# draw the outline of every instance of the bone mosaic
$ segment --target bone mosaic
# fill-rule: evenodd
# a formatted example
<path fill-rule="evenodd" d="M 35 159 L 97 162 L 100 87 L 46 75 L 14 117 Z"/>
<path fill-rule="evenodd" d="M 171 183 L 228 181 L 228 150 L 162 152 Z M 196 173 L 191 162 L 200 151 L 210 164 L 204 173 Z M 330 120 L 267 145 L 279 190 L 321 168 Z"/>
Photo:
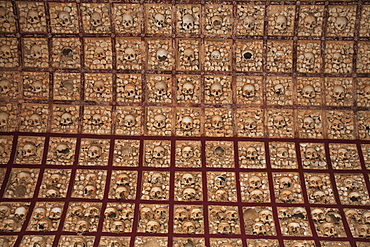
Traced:
<path fill-rule="evenodd" d="M 367 1 L 289 1 L 281 4 L 273 1 L 241 2 L 210 2 L 94 1 L 63 2 L 17 1 L 0 1 L 0 199 L 0 246 L 43 246 L 206 247 L 254 246 L 259 247 L 357 246 L 362 247 L 369 245 L 369 176 L 367 171 L 370 167 L 369 29 L 370 6 Z"/>

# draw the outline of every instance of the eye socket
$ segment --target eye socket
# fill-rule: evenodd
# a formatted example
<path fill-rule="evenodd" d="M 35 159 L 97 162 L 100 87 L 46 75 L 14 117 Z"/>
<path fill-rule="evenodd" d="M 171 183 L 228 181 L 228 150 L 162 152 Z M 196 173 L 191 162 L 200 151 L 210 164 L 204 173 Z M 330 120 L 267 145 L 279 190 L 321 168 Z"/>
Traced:
<path fill-rule="evenodd" d="M 251 59 L 253 55 L 251 52 L 245 52 L 243 55 L 244 58 L 247 59 Z"/>

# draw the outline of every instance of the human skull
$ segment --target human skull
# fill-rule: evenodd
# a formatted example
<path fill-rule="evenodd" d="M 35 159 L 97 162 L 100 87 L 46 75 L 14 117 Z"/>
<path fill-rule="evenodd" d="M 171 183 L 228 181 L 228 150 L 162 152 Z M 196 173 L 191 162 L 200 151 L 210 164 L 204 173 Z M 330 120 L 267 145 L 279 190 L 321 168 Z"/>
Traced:
<path fill-rule="evenodd" d="M 102 148 L 100 146 L 96 145 L 91 145 L 88 149 L 88 158 L 92 159 L 96 159 L 100 157 L 101 157 L 102 153 Z"/>
<path fill-rule="evenodd" d="M 153 173 L 151 177 L 149 182 L 153 184 L 158 184 L 162 183 L 163 179 L 162 175 L 160 173 L 156 172 L 157 173 Z"/>
<path fill-rule="evenodd" d="M 123 173 L 119 174 L 116 178 L 116 184 L 119 185 L 129 185 L 130 183 L 130 179 L 129 175 L 125 173 Z"/>
<path fill-rule="evenodd" d="M 136 120 L 134 116 L 130 114 L 129 114 L 125 116 L 124 119 L 124 124 L 127 128 L 131 128 L 135 126 L 136 124 Z"/>
<path fill-rule="evenodd" d="M 194 234 L 196 229 L 196 228 L 193 222 L 189 221 L 187 221 L 183 223 L 182 226 L 182 231 L 185 233 L 190 234 Z"/>
<path fill-rule="evenodd" d="M 31 178 L 31 174 L 27 171 L 22 171 L 18 173 L 17 178 L 18 182 L 22 184 L 23 184 L 27 183 L 30 179 Z"/>
<path fill-rule="evenodd" d="M 253 234 L 256 235 L 265 235 L 267 232 L 266 225 L 265 227 L 264 223 L 260 222 L 255 222 L 253 225 L 252 230 L 253 228 Z"/>
<path fill-rule="evenodd" d="M 8 59 L 12 57 L 12 52 L 10 46 L 6 45 L 1 45 L 0 48 L 0 58 L 4 59 Z"/>
<path fill-rule="evenodd" d="M 315 60 L 315 57 L 313 53 L 309 52 L 305 53 L 304 52 L 304 57 L 303 62 L 306 66 L 306 68 L 309 64 L 310 66 L 314 64 Z"/>
<path fill-rule="evenodd" d="M 187 82 L 182 86 L 182 90 L 181 90 L 183 95 L 185 96 L 185 100 L 189 100 L 193 97 L 194 91 L 194 85 L 192 83 L 188 82 Z"/>
<path fill-rule="evenodd" d="M 247 159 L 252 160 L 257 160 L 258 158 L 258 152 L 256 148 L 252 147 L 248 147 L 246 151 L 246 154 L 245 155 Z"/>
<path fill-rule="evenodd" d="M 254 30 L 256 27 L 256 21 L 254 17 L 252 16 L 247 16 L 246 18 L 245 16 L 244 23 L 244 27 L 246 27 L 246 29 L 250 30 Z"/>
<path fill-rule="evenodd" d="M 250 193 L 250 197 L 253 202 L 262 202 L 264 198 L 264 194 L 263 191 L 259 190 L 260 189 L 256 189 L 254 190 Z"/>
<path fill-rule="evenodd" d="M 166 61 L 168 57 L 168 53 L 167 51 L 163 49 L 159 49 L 156 54 L 157 59 L 161 62 L 165 61 L 165 59 Z"/>
<path fill-rule="evenodd" d="M 309 187 L 312 188 L 318 189 L 322 189 L 322 188 L 324 185 L 322 178 L 320 176 L 316 176 L 314 175 L 310 177 L 308 181 Z"/>
<path fill-rule="evenodd" d="M 42 57 L 42 48 L 38 45 L 34 45 L 31 47 L 30 54 L 32 59 L 41 59 Z"/>
<path fill-rule="evenodd" d="M 28 125 L 32 127 L 40 126 L 43 122 L 41 116 L 38 114 L 32 114 L 29 118 L 27 122 L 27 126 Z"/>
<path fill-rule="evenodd" d="M 94 218 L 98 218 L 100 215 L 100 209 L 98 207 L 94 206 L 92 206 L 88 207 L 85 211 L 85 217 L 92 218 L 90 219 Z"/>
<path fill-rule="evenodd" d="M 186 49 L 185 51 L 184 49 L 184 58 L 185 62 L 190 63 L 190 62 L 195 60 L 195 54 L 194 50 L 190 49 Z"/>
<path fill-rule="evenodd" d="M 87 197 L 94 197 L 96 196 L 96 192 L 97 190 L 95 186 L 91 185 L 86 185 L 83 191 L 83 192 L 86 198 Z"/>
<path fill-rule="evenodd" d="M 74 89 L 74 85 L 72 81 L 68 80 L 66 80 L 62 82 L 60 86 L 63 91 L 68 94 L 69 94 L 73 93 Z"/>
<path fill-rule="evenodd" d="M 154 217 L 156 219 L 165 219 L 167 217 L 168 209 L 164 207 L 160 207 L 156 209 L 155 208 Z"/>
<path fill-rule="evenodd" d="M 185 221 L 189 219 L 189 214 L 188 210 L 187 210 L 184 208 L 177 208 L 175 211 L 174 218 L 175 220 L 180 221 Z"/>
<path fill-rule="evenodd" d="M 301 92 L 301 95 L 305 98 L 311 99 L 315 97 L 316 95 L 316 93 L 314 87 L 310 85 L 305 85 L 307 86 L 304 86 Z"/>
<path fill-rule="evenodd" d="M 157 186 L 152 188 L 151 189 L 149 193 L 150 198 L 154 200 L 157 200 L 163 198 L 163 192 L 161 188 Z"/>
<path fill-rule="evenodd" d="M 126 98 L 131 99 L 135 97 L 136 93 L 135 94 L 136 89 L 134 85 L 132 84 L 126 84 L 124 88 L 124 93 L 126 97 Z"/>
<path fill-rule="evenodd" d="M 133 17 L 129 14 L 125 13 L 127 14 L 122 15 L 122 26 L 125 28 L 129 28 L 133 26 L 134 25 L 134 21 Z"/>
<path fill-rule="evenodd" d="M 287 189 L 280 191 L 279 197 L 282 202 L 287 203 L 291 202 L 295 199 L 293 197 L 294 195 L 292 191 L 288 189 Z"/>
<path fill-rule="evenodd" d="M 149 220 L 153 218 L 154 214 L 152 210 L 148 207 L 143 207 L 142 209 L 141 207 L 140 213 L 140 217 L 141 219 L 145 219 Z"/>
<path fill-rule="evenodd" d="M 195 184 L 195 180 L 192 174 L 188 173 L 187 173 L 183 175 L 182 178 L 182 184 L 188 186 L 193 185 Z"/>
<path fill-rule="evenodd" d="M 321 224 L 321 228 L 320 231 L 322 232 L 323 236 L 328 237 L 335 237 L 337 236 L 337 232 L 335 228 L 335 225 L 332 223 L 328 222 Z"/>
<path fill-rule="evenodd" d="M 279 180 L 279 188 L 282 189 L 287 188 L 291 188 L 293 183 L 292 184 L 292 180 L 288 177 L 281 177 Z"/>
<path fill-rule="evenodd" d="M 361 196 L 358 192 L 354 191 L 353 191 L 349 193 L 348 196 L 349 200 L 354 203 L 360 202 L 361 200 Z"/>
<path fill-rule="evenodd" d="M 165 149 L 164 148 L 160 146 L 156 146 L 155 148 L 154 146 L 153 153 L 153 158 L 158 159 L 163 159 L 165 157 L 166 153 Z"/>
<path fill-rule="evenodd" d="M 46 192 L 46 198 L 58 198 L 59 196 L 59 190 L 55 188 L 49 188 Z"/>
<path fill-rule="evenodd" d="M 262 184 L 262 179 L 260 177 L 256 176 L 251 176 L 248 180 L 249 187 L 252 189 L 257 189 L 261 188 Z"/>
<path fill-rule="evenodd" d="M 194 28 L 194 21 L 195 21 L 193 16 L 191 14 L 187 14 L 183 17 L 182 22 L 182 28 L 185 30 L 190 30 Z"/>
<path fill-rule="evenodd" d="M 304 21 L 304 27 L 309 30 L 313 30 L 317 25 L 317 21 L 316 17 L 310 14 L 309 14 L 304 18 L 303 23 Z"/>
<path fill-rule="evenodd" d="M 166 117 L 164 115 L 158 114 L 160 115 L 156 115 L 154 118 L 154 120 L 153 127 L 154 127 L 158 129 L 161 129 L 165 127 L 166 125 Z"/>
<path fill-rule="evenodd" d="M 124 52 L 123 59 L 124 57 L 124 60 L 132 62 L 133 61 L 136 59 L 136 51 L 133 49 L 129 47 L 130 48 L 126 48 Z"/>
<path fill-rule="evenodd" d="M 94 114 L 91 119 L 91 124 L 97 126 L 101 125 L 102 123 L 103 125 L 102 116 L 99 114 Z"/>
<path fill-rule="evenodd" d="M 212 117 L 212 126 L 216 129 L 222 129 L 223 127 L 223 121 L 221 116 L 216 115 Z"/>
<path fill-rule="evenodd" d="M 238 220 L 238 215 L 237 211 L 236 211 L 232 209 L 228 210 L 226 212 L 226 218 L 228 221 L 229 222 L 237 222 Z"/>
<path fill-rule="evenodd" d="M 14 215 L 17 219 L 21 220 L 25 218 L 28 212 L 28 208 L 23 206 L 19 206 L 21 207 L 17 207 L 15 210 Z"/>
<path fill-rule="evenodd" d="M 64 27 L 66 27 L 70 25 L 71 23 L 71 17 L 69 13 L 64 11 L 60 11 L 58 14 L 58 18 L 57 19 L 60 25 Z"/>
<path fill-rule="evenodd" d="M 280 95 L 286 94 L 285 93 L 285 89 L 283 85 L 282 84 L 278 84 L 274 86 L 274 93 Z"/>
<path fill-rule="evenodd" d="M 50 231 L 51 226 L 52 228 L 52 224 L 49 219 L 43 218 L 45 219 L 40 219 L 42 220 L 38 221 L 37 225 L 37 229 L 39 230 L 46 231 Z"/>
<path fill-rule="evenodd" d="M 215 200 L 218 201 L 227 201 L 228 199 L 228 195 L 227 191 L 223 189 L 220 189 L 216 191 L 215 194 Z"/>
<path fill-rule="evenodd" d="M 55 173 L 50 176 L 50 180 L 51 184 L 54 184 L 55 185 L 61 182 L 62 178 L 61 174 L 59 173 Z"/>
<path fill-rule="evenodd" d="M 37 24 L 41 22 L 41 13 L 39 13 L 36 11 L 31 9 L 31 10 L 28 11 L 27 16 L 27 22 L 30 24 Z"/>
<path fill-rule="evenodd" d="M 317 151 L 313 148 L 309 148 L 311 147 L 307 148 L 304 152 L 304 157 L 307 159 L 312 160 L 316 160 L 319 156 Z"/>
<path fill-rule="evenodd" d="M 368 237 L 370 235 L 369 232 L 369 226 L 365 224 L 359 224 L 361 225 L 357 225 L 355 231 L 356 229 L 356 232 L 358 236 L 358 237 L 363 238 Z"/>
<path fill-rule="evenodd" d="M 117 219 L 118 216 L 118 212 L 116 208 L 112 207 L 107 207 L 104 212 L 105 219 L 106 218 Z"/>
<path fill-rule="evenodd" d="M 358 188 L 358 186 L 356 180 L 353 180 L 355 179 L 348 177 L 350 178 L 346 178 L 344 181 L 344 183 L 347 189 L 351 191 L 359 189 Z"/>
<path fill-rule="evenodd" d="M 162 82 L 163 81 L 158 81 L 157 83 L 156 81 L 154 88 L 156 96 L 160 98 L 166 95 L 167 93 L 167 87 L 166 83 Z"/>
<path fill-rule="evenodd" d="M 4 219 L 2 223 L 2 225 L 0 231 L 8 232 L 12 232 L 16 230 L 16 225 L 17 225 L 15 220 L 11 219 Z"/>
<path fill-rule="evenodd" d="M 370 211 L 367 211 L 362 214 L 362 219 L 363 223 L 368 224 L 370 224 Z"/>
<path fill-rule="evenodd" d="M 149 221 L 148 222 L 146 228 L 146 232 L 149 233 L 157 233 L 160 229 L 160 225 L 157 221 L 151 220 Z"/>
<path fill-rule="evenodd" d="M 157 13 L 154 17 L 154 21 L 155 25 L 159 28 L 163 28 L 163 27 L 165 23 L 165 16 L 159 13 Z"/>
<path fill-rule="evenodd" d="M 312 194 L 313 198 L 316 202 L 321 202 L 325 199 L 326 195 L 323 191 L 319 190 L 316 191 Z"/>
<path fill-rule="evenodd" d="M 60 125 L 63 126 L 68 126 L 73 124 L 73 118 L 71 114 L 67 112 L 63 113 L 61 116 Z"/>
<path fill-rule="evenodd" d="M 133 217 L 133 210 L 131 208 L 127 207 L 126 207 L 122 209 L 121 214 L 121 218 L 124 220 L 131 220 Z"/>
<path fill-rule="evenodd" d="M 98 47 L 96 47 L 94 53 L 95 57 L 98 59 L 102 59 L 104 58 L 106 53 L 105 52 L 103 49 L 104 48 Z"/>
<path fill-rule="evenodd" d="M 33 212 L 33 219 L 34 217 L 37 221 L 38 220 L 42 219 L 46 217 L 46 209 L 43 207 L 37 207 L 39 208 L 35 208 Z M 21 209 L 19 210 L 23 211 L 26 209 Z"/>
<path fill-rule="evenodd" d="M 0 127 L 4 127 L 8 124 L 9 114 L 5 112 L 0 112 Z M 28 121 L 26 121 L 26 124 L 28 124 Z"/>
<path fill-rule="evenodd" d="M 105 89 L 105 85 L 103 81 L 99 80 L 95 81 L 93 83 L 93 88 L 94 92 L 99 93 L 97 94 L 101 94 L 103 93 Z"/>
<path fill-rule="evenodd" d="M 184 116 L 186 117 L 182 118 L 181 123 L 181 128 L 186 131 L 192 130 L 193 128 L 193 121 L 192 117 L 188 116 Z"/>
<path fill-rule="evenodd" d="M 53 220 L 57 220 L 61 219 L 62 212 L 62 208 L 57 206 L 55 207 L 53 207 L 50 212 L 49 217 L 49 218 Z"/>
<path fill-rule="evenodd" d="M 344 125 L 342 121 L 339 119 L 334 119 L 332 122 L 330 127 L 332 127 L 330 128 L 336 131 L 340 131 L 344 129 Z"/>
<path fill-rule="evenodd" d="M 160 247 L 160 244 L 155 240 L 151 240 L 146 242 L 143 244 L 143 247 Z"/>
<path fill-rule="evenodd" d="M 348 23 L 348 19 L 346 17 L 342 16 L 337 16 L 339 17 L 336 17 L 334 25 L 337 30 L 339 31 L 343 31 L 346 27 Z"/>
<path fill-rule="evenodd" d="M 221 234 L 231 234 L 232 232 L 232 230 L 230 224 L 227 222 L 223 221 L 219 223 L 217 227 L 218 233 Z"/>
<path fill-rule="evenodd" d="M 96 12 L 92 13 L 92 14 L 90 18 L 90 23 L 93 27 L 97 27 L 101 25 L 102 25 L 103 21 L 102 23 L 102 14 L 97 12 Z"/>
<path fill-rule="evenodd" d="M 370 101 L 370 86 L 366 86 L 363 90 L 363 95 L 365 98 L 366 99 L 369 101 Z M 1 82 L 0 84 L 1 86 Z"/>
<path fill-rule="evenodd" d="M 46 244 L 46 240 L 41 236 L 36 236 L 32 237 L 30 244 L 30 246 L 35 247 L 44 247 L 48 246 Z"/>
<path fill-rule="evenodd" d="M 287 124 L 285 118 L 282 116 L 278 115 L 273 118 L 273 123 L 276 128 L 280 129 L 286 127 Z"/>
<path fill-rule="evenodd" d="M 336 54 L 335 52 L 332 56 L 332 62 L 335 64 L 340 66 L 342 63 L 342 57 L 341 53 L 336 52 Z"/>
<path fill-rule="evenodd" d="M 116 220 L 117 221 L 113 221 L 111 224 L 111 225 L 110 229 L 114 231 L 115 232 L 124 232 L 125 230 L 125 225 L 122 221 Z"/>
<path fill-rule="evenodd" d="M 256 93 L 256 89 L 254 85 L 250 84 L 247 84 L 243 86 L 242 91 L 242 95 L 247 98 L 251 98 L 255 96 Z"/>
<path fill-rule="evenodd" d="M 217 82 L 216 82 L 212 84 L 210 88 L 210 92 L 211 96 L 215 97 L 216 98 L 221 97 L 223 93 L 223 88 L 221 84 Z"/>
<path fill-rule="evenodd" d="M 6 204 L 1 204 L 0 207 L 0 219 L 2 219 L 7 218 L 10 214 L 11 210 L 11 206 Z"/>
<path fill-rule="evenodd" d="M 35 144 L 31 143 L 27 143 L 23 146 L 22 153 L 23 157 L 28 158 L 34 156 L 38 155 L 37 154 L 37 148 Z"/>
<path fill-rule="evenodd" d="M 291 235 L 297 235 L 301 233 L 302 229 L 301 230 L 301 225 L 299 223 L 295 222 L 289 222 L 287 226 L 288 230 L 288 234 Z"/>
<path fill-rule="evenodd" d="M 221 58 L 221 53 L 219 51 L 215 50 L 213 51 L 212 51 L 211 55 L 211 59 L 216 60 L 222 59 Z"/>
<path fill-rule="evenodd" d="M 88 246 L 85 240 L 81 238 L 77 237 L 75 238 L 73 238 L 72 241 L 73 247 L 86 247 Z"/>
<path fill-rule="evenodd" d="M 275 19 L 275 27 L 276 29 L 281 31 L 286 29 L 287 27 L 287 19 L 286 17 L 282 15 L 278 15 Z"/>
<path fill-rule="evenodd" d="M 325 221 L 325 215 L 323 210 L 319 208 L 316 208 L 311 211 L 312 217 L 313 220 L 317 222 L 320 222 Z"/>
<path fill-rule="evenodd" d="M 184 148 L 183 146 L 181 153 L 183 158 L 188 159 L 192 158 L 194 155 L 194 151 L 192 147 L 190 146 L 185 146 Z"/>
<path fill-rule="evenodd" d="M 183 191 L 183 199 L 186 200 L 191 200 L 195 198 L 196 194 L 196 192 L 194 188 L 188 187 L 189 188 L 185 188 Z"/>
<path fill-rule="evenodd" d="M 190 212 L 190 218 L 195 221 L 200 221 L 202 219 L 203 215 L 203 213 L 201 209 L 197 208 L 193 208 Z"/>
<path fill-rule="evenodd" d="M 8 80 L 4 80 L 6 79 L 0 81 L 0 94 L 4 94 L 5 95 L 10 91 L 11 87 L 11 82 Z"/>
<path fill-rule="evenodd" d="M 336 100 L 340 101 L 338 100 L 343 100 L 345 97 L 346 91 L 345 93 L 345 88 L 342 86 L 338 85 L 333 88 L 333 96 Z"/>
<path fill-rule="evenodd" d="M 315 122 L 313 118 L 309 117 L 306 117 L 303 119 L 302 128 L 307 130 L 311 130 L 315 129 Z"/>
<path fill-rule="evenodd" d="M 86 232 L 88 232 L 90 227 L 90 223 L 88 221 L 84 220 L 79 220 L 76 225 L 76 228 L 75 228 L 77 232 L 81 233 Z"/>
<path fill-rule="evenodd" d="M 267 209 L 264 209 L 259 212 L 259 218 L 261 222 L 266 223 L 271 223 L 273 220 L 273 215 L 272 211 L 271 211 Z"/>

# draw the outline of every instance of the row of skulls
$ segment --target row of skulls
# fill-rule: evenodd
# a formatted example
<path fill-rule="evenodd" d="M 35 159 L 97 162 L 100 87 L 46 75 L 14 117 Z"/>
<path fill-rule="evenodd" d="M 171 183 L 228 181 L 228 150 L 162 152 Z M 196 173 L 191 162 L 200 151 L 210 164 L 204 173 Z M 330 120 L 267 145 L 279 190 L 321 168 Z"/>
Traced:
<path fill-rule="evenodd" d="M 179 20 L 181 29 L 186 30 L 191 30 L 199 26 L 199 22 L 196 17 L 189 13 L 187 13 Z M 209 24 L 212 29 L 219 30 L 227 24 L 232 22 L 229 16 L 219 15 L 215 15 L 211 18 L 209 18 Z M 281 31 L 286 29 L 290 26 L 292 21 L 286 16 L 282 14 L 278 14 L 274 16 L 273 20 L 275 24 L 272 28 Z M 140 21 L 137 18 L 136 13 L 123 13 L 120 22 L 123 28 L 130 28 Z M 26 22 L 32 25 L 41 23 L 43 20 L 43 13 L 30 8 L 27 14 Z M 73 16 L 72 14 L 66 11 L 59 11 L 56 18 L 57 21 L 61 26 L 66 27 L 73 24 L 72 20 Z M 150 15 L 156 28 L 161 29 L 170 25 L 165 15 L 161 13 L 155 13 L 157 14 Z M 103 20 L 103 14 L 97 11 L 92 11 L 89 15 L 89 22 L 92 27 L 96 27 L 106 25 Z M 347 26 L 349 22 L 346 16 L 338 16 L 335 18 L 331 18 L 331 22 L 337 31 L 343 31 Z M 303 25 L 307 30 L 311 30 L 320 24 L 319 23 L 317 17 L 312 14 L 307 14 L 303 20 Z M 257 28 L 257 17 L 253 15 L 244 16 L 243 27 L 249 30 L 253 30 Z M 3 14 L 7 13 L 6 9 L 1 8 Z"/>

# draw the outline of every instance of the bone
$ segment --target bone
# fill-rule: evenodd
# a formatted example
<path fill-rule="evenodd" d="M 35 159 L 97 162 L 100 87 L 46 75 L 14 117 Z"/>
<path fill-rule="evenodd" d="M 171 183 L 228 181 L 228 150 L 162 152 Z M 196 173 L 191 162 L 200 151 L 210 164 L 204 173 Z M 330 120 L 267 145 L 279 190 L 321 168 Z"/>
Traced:
<path fill-rule="evenodd" d="M 263 35 L 263 27 L 265 7 L 264 5 L 254 5 L 250 4 L 250 5 L 245 4 L 247 5 L 242 4 L 244 5 L 237 5 L 237 24 L 236 28 L 237 30 L 237 34 L 242 35 Z"/>
<path fill-rule="evenodd" d="M 330 7 L 329 5 L 328 27 L 327 36 L 341 36 L 350 37 L 354 35 L 354 28 L 355 22 L 356 8 L 353 7 L 355 6 L 335 6 L 331 5 Z"/>
<path fill-rule="evenodd" d="M 199 103 L 201 95 L 200 94 L 200 76 L 184 75 L 177 75 L 176 79 L 177 83 L 177 91 L 176 96 L 177 102 L 182 103 Z"/>
<path fill-rule="evenodd" d="M 225 42 L 221 41 L 211 40 L 205 40 L 204 46 L 205 56 L 204 69 L 207 71 L 230 71 L 231 69 L 231 45 L 232 45 L 230 41 Z"/>
<path fill-rule="evenodd" d="M 205 5 L 205 16 L 206 14 L 205 23 L 205 33 L 208 35 L 215 35 L 224 36 L 231 35 L 232 33 L 232 19 L 230 18 L 232 15 L 232 5 L 221 5 L 207 4 L 209 5 Z"/>
<path fill-rule="evenodd" d="M 146 14 L 148 17 L 146 23 L 145 23 L 148 33 L 155 34 L 159 32 L 165 34 L 171 34 L 172 32 L 172 6 L 168 4 L 150 4 L 146 5 Z"/>
<path fill-rule="evenodd" d="M 298 32 L 300 36 L 320 36 L 322 31 L 323 20 L 324 10 L 323 6 L 313 5 L 307 5 L 302 7 L 300 10 L 299 17 Z"/>
<path fill-rule="evenodd" d="M 185 4 L 183 5 L 177 5 L 176 17 L 177 19 L 176 26 L 176 30 L 178 33 L 185 34 L 199 34 L 200 32 L 200 26 L 201 6 L 199 5 L 194 4 L 190 5 Z"/>

